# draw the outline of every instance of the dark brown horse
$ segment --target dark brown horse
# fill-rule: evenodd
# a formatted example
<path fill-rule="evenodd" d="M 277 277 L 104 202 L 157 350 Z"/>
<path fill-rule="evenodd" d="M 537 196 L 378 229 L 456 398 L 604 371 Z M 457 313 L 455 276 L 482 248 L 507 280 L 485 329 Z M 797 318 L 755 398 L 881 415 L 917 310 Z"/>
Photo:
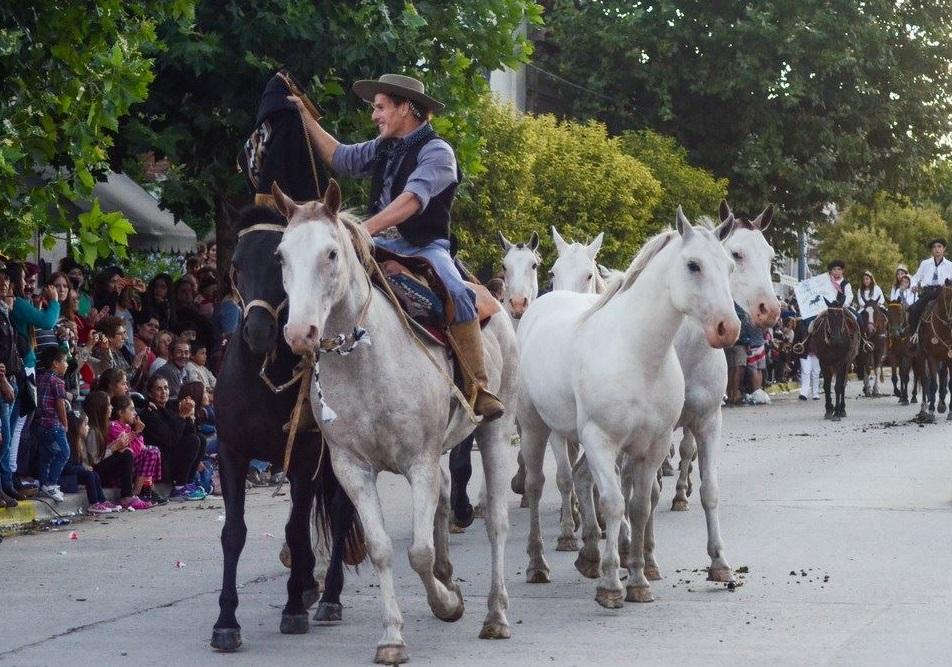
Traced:
<path fill-rule="evenodd" d="M 923 390 L 922 402 L 919 417 L 921 421 L 935 422 L 936 392 L 940 394 L 939 411 L 944 412 L 949 368 L 952 363 L 952 285 L 947 281 L 932 304 L 927 307 L 920 322 L 918 333 L 918 353 L 916 359 L 917 369 L 922 380 Z M 946 418 L 952 422 L 952 411 Z"/>
<path fill-rule="evenodd" d="M 888 346 L 888 332 L 889 324 L 887 316 L 878 300 L 862 310 L 859 317 L 862 340 L 859 354 L 856 359 L 857 367 L 857 374 L 863 378 L 863 396 L 880 397 L 879 383 L 884 381 L 882 374 L 883 364 Z"/>
<path fill-rule="evenodd" d="M 909 319 L 905 302 L 900 299 L 887 302 L 886 316 L 888 323 L 888 334 L 886 356 L 886 363 L 890 366 L 894 393 L 899 399 L 900 405 L 909 405 L 909 382 L 910 370 L 914 370 L 914 363 L 916 347 L 910 343 Z"/>
<path fill-rule="evenodd" d="M 825 403 L 825 418 L 838 421 L 846 416 L 845 403 L 845 388 L 848 371 L 859 350 L 861 338 L 858 324 L 839 304 L 827 301 L 828 308 L 815 319 L 809 335 L 814 344 L 824 380 Z M 835 374 L 835 404 L 831 397 L 831 384 Z"/>

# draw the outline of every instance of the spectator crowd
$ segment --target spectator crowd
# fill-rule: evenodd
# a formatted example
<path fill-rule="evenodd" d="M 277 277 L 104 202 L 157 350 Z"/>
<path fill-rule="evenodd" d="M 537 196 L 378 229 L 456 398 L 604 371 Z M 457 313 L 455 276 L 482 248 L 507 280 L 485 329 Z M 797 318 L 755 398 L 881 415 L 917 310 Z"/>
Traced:
<path fill-rule="evenodd" d="M 231 334 L 237 327 L 241 311 L 227 279 L 220 295 L 214 244 L 187 259 L 181 277 L 159 272 L 148 281 L 126 275 L 121 268 L 112 265 L 91 275 L 69 258 L 62 259 L 57 270 L 43 277 L 37 265 L 10 261 L 0 263 L 0 507 L 12 507 L 32 496 L 57 504 L 64 501 L 64 494 L 85 491 L 89 513 L 98 514 L 128 509 L 143 510 L 172 501 L 195 501 L 217 492 L 214 369 Z M 267 464 L 255 461 L 250 478 L 259 484 L 268 482 Z M 159 492 L 159 482 L 168 495 Z"/>

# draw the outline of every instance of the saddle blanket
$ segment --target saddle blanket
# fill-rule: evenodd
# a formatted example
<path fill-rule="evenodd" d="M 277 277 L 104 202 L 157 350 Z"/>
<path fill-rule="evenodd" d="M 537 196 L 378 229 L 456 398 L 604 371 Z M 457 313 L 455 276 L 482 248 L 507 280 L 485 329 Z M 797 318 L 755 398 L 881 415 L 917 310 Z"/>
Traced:
<path fill-rule="evenodd" d="M 434 341 L 446 346 L 447 342 L 445 331 L 453 319 L 452 305 L 446 290 L 432 266 L 424 259 L 399 256 L 377 248 L 375 253 L 391 289 L 407 316 L 428 334 Z M 477 316 L 484 327 L 490 317 L 501 310 L 501 305 L 482 284 L 466 282 L 476 295 Z"/>

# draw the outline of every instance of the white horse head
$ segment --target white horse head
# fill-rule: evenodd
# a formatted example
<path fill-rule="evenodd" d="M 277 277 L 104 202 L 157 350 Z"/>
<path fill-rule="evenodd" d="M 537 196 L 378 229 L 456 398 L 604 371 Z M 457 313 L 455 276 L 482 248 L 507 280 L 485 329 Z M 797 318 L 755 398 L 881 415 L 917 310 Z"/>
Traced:
<path fill-rule="evenodd" d="M 360 267 L 351 234 L 342 222 L 341 193 L 336 181 L 331 180 L 323 201 L 298 204 L 284 194 L 276 182 L 271 189 L 278 209 L 289 221 L 283 238 L 276 251 L 282 266 L 282 279 L 288 299 L 288 322 L 285 328 L 285 340 L 296 354 L 315 351 L 320 342 L 321 334 L 334 307 L 349 297 L 354 280 L 359 279 L 352 267 Z M 362 227 L 352 224 L 352 229 L 359 235 L 362 231 Z M 369 238 L 359 237 L 359 243 L 369 244 Z"/>
<path fill-rule="evenodd" d="M 708 342 L 712 347 L 723 348 L 734 344 L 740 334 L 740 322 L 736 314 L 731 293 L 731 275 L 735 269 L 735 264 L 722 245 L 734 233 L 735 221 L 732 214 L 712 231 L 700 226 L 692 226 L 679 206 L 676 216 L 676 228 L 683 241 L 672 262 L 666 280 L 673 306 L 685 315 L 696 320 L 703 329 Z"/>
<path fill-rule="evenodd" d="M 541 259 L 538 252 L 539 234 L 533 231 L 527 243 L 512 243 L 499 231 L 498 239 L 503 252 L 503 263 L 505 274 L 505 287 L 503 303 L 510 316 L 515 320 L 519 320 L 537 296 L 539 291 L 537 270 Z"/>
<path fill-rule="evenodd" d="M 565 290 L 582 293 L 596 293 L 600 276 L 595 259 L 603 243 L 604 233 L 600 233 L 590 244 L 586 245 L 577 242 L 567 243 L 553 226 L 552 233 L 558 256 L 550 272 L 552 279 L 552 290 Z"/>
<path fill-rule="evenodd" d="M 760 328 L 773 327 L 780 317 L 780 304 L 773 290 L 771 274 L 772 262 L 775 256 L 774 250 L 764 237 L 763 233 L 772 221 L 773 206 L 770 205 L 753 220 L 739 218 L 735 219 L 735 230 L 724 243 L 726 249 L 736 264 L 736 269 L 730 276 L 731 292 L 735 301 L 749 313 L 755 325 Z M 719 212 L 722 221 L 733 216 L 727 202 L 722 200 Z"/>

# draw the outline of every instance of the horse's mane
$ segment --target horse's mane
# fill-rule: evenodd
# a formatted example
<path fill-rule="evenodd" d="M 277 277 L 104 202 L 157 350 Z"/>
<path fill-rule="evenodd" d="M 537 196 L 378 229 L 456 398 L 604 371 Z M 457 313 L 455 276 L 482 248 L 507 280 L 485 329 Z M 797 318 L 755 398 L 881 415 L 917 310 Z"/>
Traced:
<path fill-rule="evenodd" d="M 614 296 L 630 289 L 643 272 L 653 258 L 659 254 L 678 233 L 676 230 L 668 230 L 658 234 L 647 241 L 642 247 L 631 263 L 622 279 L 614 282 L 610 287 L 580 319 L 580 323 L 605 306 Z"/>
<path fill-rule="evenodd" d="M 346 209 L 338 213 L 338 218 L 342 224 L 349 232 L 352 240 L 354 249 L 360 262 L 365 269 L 369 269 L 373 260 L 373 251 L 372 253 L 373 242 L 370 235 L 362 224 L 362 218 L 354 213 L 352 209 Z"/>

